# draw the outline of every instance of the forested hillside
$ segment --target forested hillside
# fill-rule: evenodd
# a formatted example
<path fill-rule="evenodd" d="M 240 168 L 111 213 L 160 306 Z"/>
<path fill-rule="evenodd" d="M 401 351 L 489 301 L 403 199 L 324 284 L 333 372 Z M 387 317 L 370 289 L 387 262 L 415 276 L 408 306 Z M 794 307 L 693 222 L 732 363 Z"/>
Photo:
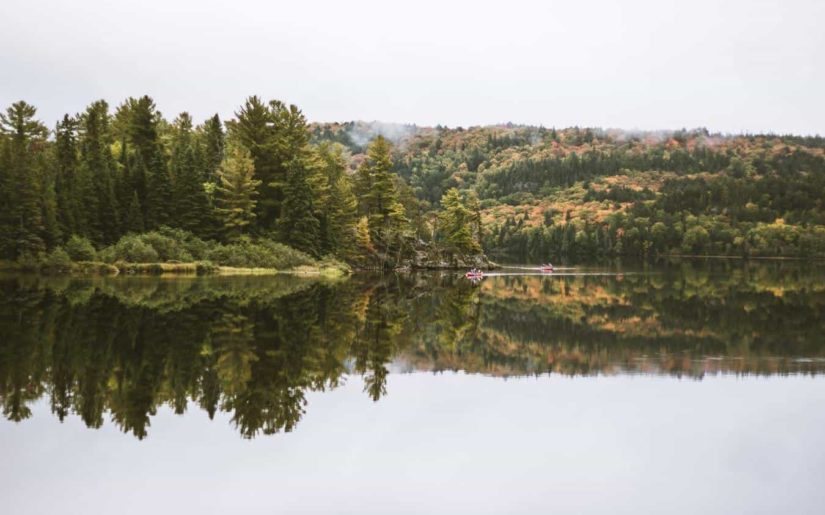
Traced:
<path fill-rule="evenodd" d="M 283 266 L 329 257 L 360 267 L 398 267 L 426 263 L 427 258 L 450 264 L 456 255 L 478 255 L 480 250 L 515 259 L 568 259 L 581 261 L 620 256 L 649 260 L 668 254 L 825 257 L 825 138 L 763 135 L 723 136 L 702 130 L 647 133 L 575 128 L 563 129 L 506 125 L 465 129 L 362 122 L 310 124 L 297 106 L 250 96 L 226 123 L 216 115 L 197 124 L 186 111 L 169 121 L 149 97 L 126 99 L 113 110 L 105 101 L 95 101 L 81 114 L 64 116 L 51 130 L 37 118 L 35 107 L 19 101 L 0 113 L 0 258 L 7 260 L 150 261 L 204 260 L 240 266 Z"/>
<path fill-rule="evenodd" d="M 579 260 L 618 255 L 648 258 L 669 254 L 756 256 L 825 256 L 825 138 L 761 135 L 726 136 L 711 134 L 704 130 L 646 133 L 574 128 L 561 130 L 507 125 L 490 127 L 416 129 L 414 135 L 401 138 L 394 157 L 394 170 L 407 181 L 424 206 L 435 206 L 448 188 L 478 195 L 481 203 L 485 251 L 517 257 L 537 259 L 564 257 Z M 338 130 L 348 130 L 347 125 L 337 125 Z"/>

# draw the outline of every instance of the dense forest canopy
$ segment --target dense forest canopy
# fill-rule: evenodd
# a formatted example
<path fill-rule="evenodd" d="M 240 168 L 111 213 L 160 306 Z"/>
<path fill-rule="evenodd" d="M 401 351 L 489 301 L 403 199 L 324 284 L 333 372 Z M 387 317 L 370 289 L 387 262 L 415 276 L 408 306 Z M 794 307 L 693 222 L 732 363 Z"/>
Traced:
<path fill-rule="evenodd" d="M 0 259 L 29 261 L 46 255 L 52 259 L 93 260 L 99 257 L 148 261 L 168 253 L 152 234 L 219 247 L 199 254 L 238 261 L 253 247 L 260 254 L 290 247 L 311 258 L 331 257 L 357 266 L 400 267 L 423 248 L 436 248 L 450 255 L 485 252 L 534 259 L 554 257 L 583 260 L 622 255 L 648 259 L 667 254 L 718 254 L 744 256 L 825 256 L 825 139 L 817 137 L 762 135 L 724 136 L 703 130 L 638 133 L 587 128 L 562 129 L 509 125 L 465 128 L 423 127 L 373 122 L 309 123 L 297 106 L 250 96 L 226 123 L 216 115 L 198 124 L 186 111 L 170 121 L 161 114 L 151 97 L 129 98 L 113 109 L 104 100 L 93 102 L 83 113 L 64 116 L 51 130 L 36 117 L 36 108 L 22 101 L 9 106 L 0 116 Z"/>
<path fill-rule="evenodd" d="M 430 206 L 437 206 L 447 189 L 456 188 L 463 193 L 474 192 L 481 200 L 485 251 L 539 259 L 552 255 L 576 260 L 622 255 L 649 258 L 665 254 L 716 254 L 746 256 L 825 256 L 825 139 L 817 137 L 712 134 L 703 129 L 666 132 L 633 132 L 582 128 L 554 129 L 539 127 L 504 125 L 487 127 L 418 129 L 415 134 L 398 142 L 393 169 L 408 182 L 420 200 Z"/>

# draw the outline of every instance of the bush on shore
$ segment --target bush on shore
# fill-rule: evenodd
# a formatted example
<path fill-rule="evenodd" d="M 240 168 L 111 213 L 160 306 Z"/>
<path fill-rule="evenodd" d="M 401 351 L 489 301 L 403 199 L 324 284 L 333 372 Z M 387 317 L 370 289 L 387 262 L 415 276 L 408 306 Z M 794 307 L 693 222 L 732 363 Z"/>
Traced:
<path fill-rule="evenodd" d="M 216 266 L 286 269 L 301 266 L 317 264 L 316 260 L 309 255 L 285 245 L 266 239 L 254 240 L 248 237 L 242 237 L 236 242 L 224 244 L 202 240 L 188 232 L 177 229 L 162 228 L 156 231 L 140 234 L 132 234 L 124 236 L 116 243 L 102 250 L 98 254 L 101 260 L 108 263 L 174 263 L 209 262 L 201 266 L 201 271 L 212 270 Z"/>
<path fill-rule="evenodd" d="M 83 261 L 90 262 L 96 261 L 97 256 L 97 252 L 89 239 L 75 234 L 66 242 L 65 249 L 72 261 L 79 262 Z"/>
<path fill-rule="evenodd" d="M 141 234 L 128 234 L 115 243 L 97 251 L 88 239 L 73 234 L 64 247 L 57 247 L 47 254 L 18 260 L 13 265 L 14 269 L 22 271 L 41 271 L 45 273 L 65 273 L 72 272 L 88 274 L 158 274 L 169 273 L 207 275 L 218 272 L 220 267 L 230 267 L 240 269 L 252 269 L 257 268 L 274 270 L 303 269 L 327 269 L 349 274 L 350 270 L 347 265 L 332 258 L 325 258 L 320 261 L 305 253 L 283 244 L 267 239 L 253 239 L 249 237 L 242 237 L 236 241 L 224 244 L 212 241 L 204 241 L 185 230 L 165 228 Z"/>

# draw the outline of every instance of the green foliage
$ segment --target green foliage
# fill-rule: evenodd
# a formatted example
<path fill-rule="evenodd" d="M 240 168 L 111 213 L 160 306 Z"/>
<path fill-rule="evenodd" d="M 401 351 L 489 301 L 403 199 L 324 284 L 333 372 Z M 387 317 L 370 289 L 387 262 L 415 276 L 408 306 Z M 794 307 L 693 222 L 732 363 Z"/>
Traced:
<path fill-rule="evenodd" d="M 318 255 L 320 244 L 320 223 L 316 215 L 313 199 L 313 194 L 308 179 L 308 171 L 305 164 L 294 158 L 291 164 L 285 190 L 285 199 L 283 205 L 283 216 L 280 222 L 281 240 L 297 249 L 312 255 Z"/>
<path fill-rule="evenodd" d="M 65 244 L 65 249 L 72 261 L 96 261 L 97 252 L 91 242 L 85 237 L 73 234 Z"/>
<path fill-rule="evenodd" d="M 46 272 L 63 273 L 70 270 L 72 266 L 72 260 L 69 254 L 60 246 L 56 247 L 41 260 L 41 269 Z"/>
<path fill-rule="evenodd" d="M 426 245 L 444 245 L 461 252 L 476 252 L 479 241 L 485 251 L 544 260 L 553 257 L 589 260 L 622 255 L 646 260 L 677 253 L 802 257 L 823 256 L 825 221 L 825 144 L 821 138 L 762 135 L 724 136 L 702 130 L 636 134 L 585 128 L 551 129 L 510 125 L 450 129 L 358 123 L 309 125 L 298 107 L 250 96 L 227 124 L 227 136 L 217 115 L 196 126 L 187 112 L 168 123 L 150 97 L 128 98 L 111 115 L 106 101 L 94 101 L 81 115 L 62 117 L 51 140 L 34 107 L 17 101 L 0 115 L 0 259 L 36 258 L 79 235 L 98 247 L 116 244 L 124 235 L 175 227 L 204 240 L 234 241 L 243 235 L 272 238 L 315 256 L 333 255 L 350 262 L 385 268 L 407 262 Z M 164 259 L 164 250 L 143 241 Z"/>
<path fill-rule="evenodd" d="M 159 259 L 159 254 L 150 244 L 146 242 L 138 235 L 132 235 L 131 234 L 123 237 L 115 244 L 100 251 L 99 256 L 102 261 L 109 263 L 113 263 L 119 261 L 142 263 L 157 262 Z"/>
<path fill-rule="evenodd" d="M 305 265 L 315 265 L 315 261 L 311 256 L 285 245 L 265 239 L 254 241 L 247 237 L 241 237 L 236 242 L 228 244 L 217 244 L 208 250 L 205 257 L 214 264 L 237 267 L 249 267 L 272 268 L 282 270 Z"/>
<path fill-rule="evenodd" d="M 37 109 L 21 100 L 13 104 L 4 113 L 0 113 L 0 130 L 3 146 L 0 165 L 0 223 L 0 251 L 4 257 L 15 258 L 22 255 L 37 256 L 45 251 L 47 241 L 55 239 L 55 234 L 47 234 L 47 226 L 44 220 L 44 213 L 48 200 L 45 194 L 49 189 L 46 183 L 47 177 L 45 167 L 45 139 L 48 132 L 45 126 L 34 118 Z"/>
<path fill-rule="evenodd" d="M 106 263 L 178 263 L 203 262 L 199 269 L 203 272 L 217 265 L 250 268 L 266 268 L 285 269 L 306 265 L 317 265 L 316 261 L 307 254 L 283 244 L 266 239 L 254 240 L 246 236 L 241 237 L 233 243 L 223 244 L 212 241 L 205 241 L 192 234 L 182 230 L 164 227 L 158 230 L 137 235 L 133 234 L 124 236 L 115 244 L 100 251 L 98 256 Z"/>
<path fill-rule="evenodd" d="M 224 231 L 228 239 L 234 239 L 242 235 L 255 217 L 256 198 L 258 194 L 256 189 L 262 182 L 254 178 L 255 170 L 249 152 L 240 147 L 235 147 L 228 158 L 221 165 L 218 176 L 220 181 L 217 187 L 217 210 L 223 221 Z"/>
<path fill-rule="evenodd" d="M 451 247 L 460 252 L 467 253 L 475 253 L 481 250 L 479 243 L 474 234 L 474 212 L 469 209 L 456 188 L 450 188 L 441 199 L 442 210 L 439 216 L 439 229 L 443 236 L 443 240 Z"/>
<path fill-rule="evenodd" d="M 379 135 L 370 144 L 367 151 L 367 158 L 358 170 L 355 182 L 355 188 L 360 204 L 359 210 L 368 218 L 370 237 L 374 245 L 379 245 L 387 251 L 402 253 L 406 234 L 409 226 L 404 207 L 401 203 L 395 175 L 391 171 L 391 145 L 387 139 Z"/>

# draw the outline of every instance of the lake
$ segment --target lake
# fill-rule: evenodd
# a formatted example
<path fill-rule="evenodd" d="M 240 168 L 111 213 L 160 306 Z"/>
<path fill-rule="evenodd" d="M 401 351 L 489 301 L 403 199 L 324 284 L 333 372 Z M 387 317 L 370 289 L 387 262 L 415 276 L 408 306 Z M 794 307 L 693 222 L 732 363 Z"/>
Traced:
<path fill-rule="evenodd" d="M 584 267 L 542 275 L 507 269 L 474 284 L 457 273 L 358 275 L 342 280 L 316 280 L 291 276 L 175 278 L 76 278 L 0 277 L 0 436 L 2 512 L 12 514 L 79 513 L 823 513 L 825 495 L 825 265 L 785 261 L 748 263 L 721 260 L 676 262 L 655 266 Z"/>

